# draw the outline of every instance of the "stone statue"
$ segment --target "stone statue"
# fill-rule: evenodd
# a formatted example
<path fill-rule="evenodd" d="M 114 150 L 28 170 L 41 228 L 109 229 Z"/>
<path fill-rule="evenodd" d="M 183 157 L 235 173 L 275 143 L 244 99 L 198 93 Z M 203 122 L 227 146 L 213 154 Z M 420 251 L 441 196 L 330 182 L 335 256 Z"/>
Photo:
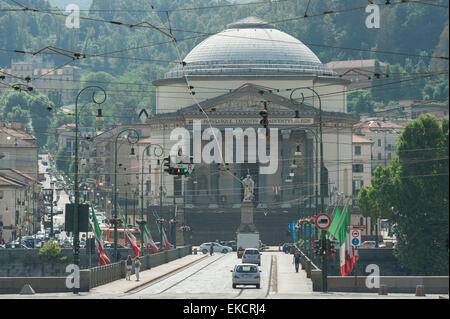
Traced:
<path fill-rule="evenodd" d="M 244 197 L 243 202 L 250 202 L 253 200 L 254 196 L 254 188 L 255 184 L 250 175 L 248 174 L 246 178 L 242 180 L 244 187 Z"/>

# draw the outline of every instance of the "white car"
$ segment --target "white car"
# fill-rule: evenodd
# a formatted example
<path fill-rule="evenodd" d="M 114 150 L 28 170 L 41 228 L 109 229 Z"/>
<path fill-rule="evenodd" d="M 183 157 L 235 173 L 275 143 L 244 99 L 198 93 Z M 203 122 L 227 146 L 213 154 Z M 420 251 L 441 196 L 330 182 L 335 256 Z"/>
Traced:
<path fill-rule="evenodd" d="M 242 263 L 249 264 L 257 264 L 259 267 L 261 264 L 261 255 L 258 249 L 254 248 L 246 248 L 242 256 Z"/>
<path fill-rule="evenodd" d="M 213 246 L 213 251 L 216 252 L 227 253 L 232 252 L 232 248 L 230 247 L 224 246 L 218 243 L 214 243 L 208 242 L 210 243 L 204 243 L 200 245 L 200 249 L 199 250 L 204 254 L 206 254 L 210 252 L 211 243 Z"/>
<path fill-rule="evenodd" d="M 252 264 L 239 264 L 235 266 L 234 270 L 231 270 L 232 274 L 232 287 L 235 288 L 239 285 L 255 285 L 257 289 L 259 289 L 261 280 L 260 275 L 261 270 L 256 265 Z"/>

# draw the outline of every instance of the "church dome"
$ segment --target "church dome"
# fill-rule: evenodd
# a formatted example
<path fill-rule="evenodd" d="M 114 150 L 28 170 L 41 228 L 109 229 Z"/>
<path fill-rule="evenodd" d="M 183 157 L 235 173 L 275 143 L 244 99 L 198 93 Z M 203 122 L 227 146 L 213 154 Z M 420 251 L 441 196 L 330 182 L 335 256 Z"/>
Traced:
<path fill-rule="evenodd" d="M 228 25 L 226 30 L 209 37 L 194 48 L 184 59 L 185 65 L 176 67 L 165 75 L 166 79 L 183 77 L 185 75 L 229 75 L 233 76 L 244 75 L 293 75 L 304 74 L 332 76 L 336 74 L 324 65 L 312 51 L 299 40 L 275 28 L 271 25 L 255 17 L 250 17 Z"/>

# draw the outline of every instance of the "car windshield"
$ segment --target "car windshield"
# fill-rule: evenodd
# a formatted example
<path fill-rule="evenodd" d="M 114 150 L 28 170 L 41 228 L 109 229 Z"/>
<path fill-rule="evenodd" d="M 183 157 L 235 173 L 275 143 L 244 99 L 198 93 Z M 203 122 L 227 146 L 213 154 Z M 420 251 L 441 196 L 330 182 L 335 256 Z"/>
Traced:
<path fill-rule="evenodd" d="M 241 265 L 236 267 L 236 272 L 245 273 L 251 273 L 256 272 L 258 271 L 256 266 L 248 265 Z"/>
<path fill-rule="evenodd" d="M 244 254 L 247 255 L 256 255 L 260 253 L 256 250 L 246 250 Z"/>

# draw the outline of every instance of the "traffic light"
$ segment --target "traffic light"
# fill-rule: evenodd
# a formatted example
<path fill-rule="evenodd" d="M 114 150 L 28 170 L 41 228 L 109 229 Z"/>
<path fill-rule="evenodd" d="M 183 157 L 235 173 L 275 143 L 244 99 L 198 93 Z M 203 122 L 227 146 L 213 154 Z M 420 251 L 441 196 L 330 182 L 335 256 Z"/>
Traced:
<path fill-rule="evenodd" d="M 315 240 L 314 243 L 313 247 L 315 254 L 320 254 L 321 252 L 321 240 Z"/>
<path fill-rule="evenodd" d="M 166 172 L 170 174 L 171 174 L 171 161 L 170 156 L 168 157 L 163 159 L 163 166 L 168 168 L 164 168 L 164 172 Z"/>
<path fill-rule="evenodd" d="M 188 175 L 191 168 L 191 170 L 196 166 L 192 163 L 193 161 L 193 157 L 191 157 L 179 155 L 177 155 L 174 162 L 172 162 L 172 158 L 170 156 L 166 158 L 164 158 L 163 164 L 166 168 L 165 167 L 164 171 L 171 175 Z"/>

